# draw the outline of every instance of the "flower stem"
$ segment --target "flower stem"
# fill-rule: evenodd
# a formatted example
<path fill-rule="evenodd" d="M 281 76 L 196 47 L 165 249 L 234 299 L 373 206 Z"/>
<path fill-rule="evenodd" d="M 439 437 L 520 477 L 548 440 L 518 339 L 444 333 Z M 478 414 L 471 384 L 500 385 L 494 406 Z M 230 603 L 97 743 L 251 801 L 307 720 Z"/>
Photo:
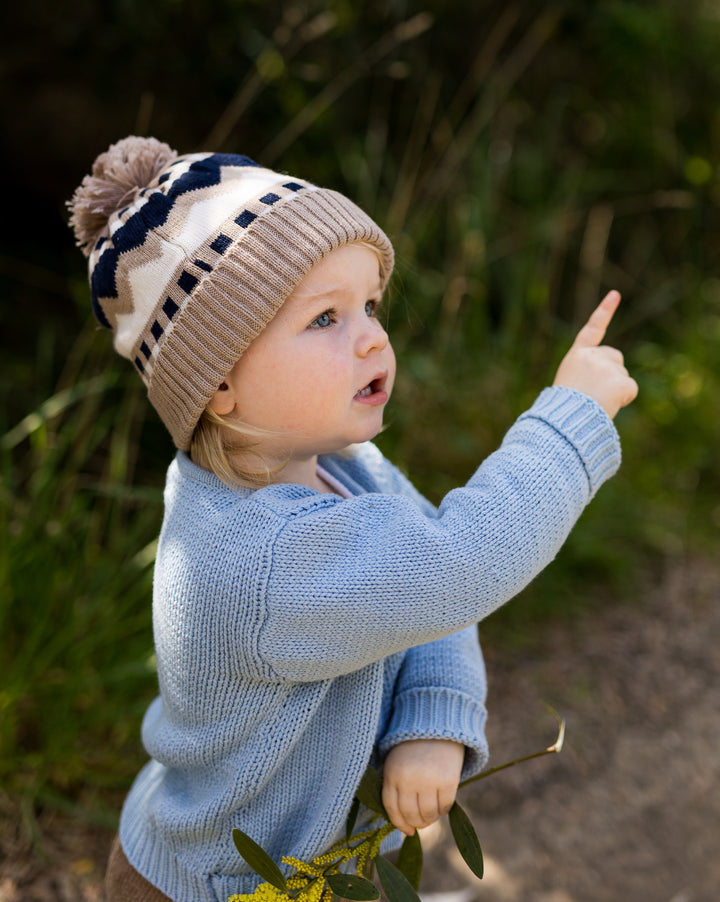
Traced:
<path fill-rule="evenodd" d="M 524 762 L 550 754 L 559 753 L 561 750 L 564 742 L 565 728 L 565 721 L 558 714 L 555 710 L 548 705 L 544 705 L 547 709 L 555 718 L 559 725 L 558 734 L 554 743 L 546 749 L 517 758 L 503 764 L 496 766 L 485 771 L 460 783 L 459 789 L 470 784 L 486 778 L 498 772 Z"/>

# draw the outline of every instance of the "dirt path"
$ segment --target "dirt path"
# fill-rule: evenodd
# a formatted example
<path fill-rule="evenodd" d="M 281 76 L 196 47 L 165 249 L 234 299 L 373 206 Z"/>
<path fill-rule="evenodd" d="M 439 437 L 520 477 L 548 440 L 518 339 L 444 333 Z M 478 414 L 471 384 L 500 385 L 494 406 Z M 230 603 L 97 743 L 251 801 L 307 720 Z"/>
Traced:
<path fill-rule="evenodd" d="M 698 563 L 656 579 L 636 607 L 600 610 L 573 626 L 555 625 L 537 636 L 535 660 L 501 658 L 486 649 L 491 687 L 489 734 L 495 764 L 553 742 L 553 727 L 540 703 L 548 701 L 567 718 L 567 738 L 562 754 L 524 764 L 466 789 L 461 799 L 472 815 L 487 857 L 486 875 L 481 883 L 471 875 L 443 837 L 431 854 L 432 866 L 425 888 L 428 892 L 460 890 L 449 902 L 719 902 L 720 893 L 720 572 Z"/>
<path fill-rule="evenodd" d="M 495 764 L 553 742 L 555 725 L 541 704 L 549 701 L 567 720 L 567 738 L 562 754 L 525 764 L 464 790 L 461 799 L 477 827 L 486 857 L 486 877 L 480 882 L 463 866 L 442 828 L 425 831 L 426 865 L 422 894 L 427 902 L 718 902 L 720 896 L 720 574 L 718 568 L 696 563 L 648 581 L 646 596 L 631 608 L 592 606 L 594 612 L 578 623 L 553 625 L 538 631 L 533 647 L 515 655 L 486 648 L 491 689 L 489 735 Z M 42 823 L 46 846 L 45 859 L 31 853 L 18 830 L 3 830 L 0 871 L 0 902 L 101 902 L 100 882 L 109 836 L 57 818 Z"/>

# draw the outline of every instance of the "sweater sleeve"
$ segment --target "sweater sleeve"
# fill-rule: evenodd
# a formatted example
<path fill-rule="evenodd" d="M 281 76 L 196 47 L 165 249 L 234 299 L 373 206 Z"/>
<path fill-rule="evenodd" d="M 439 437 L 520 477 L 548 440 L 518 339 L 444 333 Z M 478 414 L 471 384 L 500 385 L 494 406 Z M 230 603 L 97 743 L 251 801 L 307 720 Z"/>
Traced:
<path fill-rule="evenodd" d="M 486 717 L 485 701 L 487 689 L 486 672 L 478 638 L 477 626 L 473 624 L 458 632 L 407 650 L 394 687 L 392 712 L 389 724 L 378 741 L 378 749 L 382 757 L 398 743 L 415 739 L 449 739 L 465 745 L 466 753 L 461 779 L 466 779 L 480 772 L 488 761 L 487 741 L 484 733 Z M 428 516 L 437 517 L 437 510 L 393 465 L 381 457 L 383 468 L 383 488 L 394 494 L 401 494 L 413 499 Z"/>
<path fill-rule="evenodd" d="M 586 396 L 564 388 L 547 389 L 509 431 L 499 449 L 485 460 L 466 485 L 451 492 L 443 499 L 436 518 L 428 516 L 409 497 L 368 493 L 339 503 L 325 503 L 288 518 L 276 536 L 263 590 L 265 608 L 256 651 L 276 678 L 302 681 L 330 678 L 359 669 L 390 654 L 451 635 L 484 618 L 515 595 L 554 558 L 590 498 L 619 465 L 619 443 L 611 421 L 597 404 Z"/>
<path fill-rule="evenodd" d="M 395 687 L 392 715 L 387 729 L 377 745 L 383 756 L 394 746 L 407 740 L 432 738 L 450 739 L 464 745 L 467 749 L 461 779 L 466 779 L 480 772 L 487 763 L 488 750 L 484 732 L 486 717 L 485 701 L 487 687 L 485 670 L 475 624 L 461 631 L 426 644 L 409 649 L 405 656 Z"/>

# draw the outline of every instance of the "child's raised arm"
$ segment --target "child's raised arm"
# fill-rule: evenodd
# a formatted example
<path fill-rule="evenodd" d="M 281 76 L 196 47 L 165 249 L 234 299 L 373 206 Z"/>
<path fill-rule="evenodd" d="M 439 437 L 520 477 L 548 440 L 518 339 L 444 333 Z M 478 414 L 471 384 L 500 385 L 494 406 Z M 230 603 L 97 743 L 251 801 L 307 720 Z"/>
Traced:
<path fill-rule="evenodd" d="M 601 344 L 611 320 L 620 302 L 620 294 L 616 291 L 611 291 L 606 296 L 577 335 L 573 344 L 561 363 L 556 374 L 554 385 L 576 389 L 597 401 L 610 417 L 614 418 L 619 410 L 633 401 L 638 392 L 638 386 L 625 367 L 622 353 L 615 348 Z"/>
<path fill-rule="evenodd" d="M 626 371 L 619 352 L 600 344 L 620 298 L 612 292 L 593 314 L 562 361 L 554 387 L 545 389 L 509 430 L 499 448 L 482 463 L 465 485 L 447 493 L 434 516 L 403 490 L 383 492 L 383 477 L 392 467 L 373 446 L 361 445 L 342 463 L 329 457 L 323 462 L 370 488 L 347 499 L 299 487 L 271 486 L 250 496 L 245 504 L 230 504 L 225 494 L 217 494 L 217 514 L 198 524 L 196 492 L 185 491 L 198 474 L 187 459 L 179 456 L 168 484 L 164 550 L 156 562 L 156 583 L 175 607 L 195 611 L 201 598 L 213 599 L 212 609 L 223 623 L 212 636 L 230 634 L 238 665 L 254 679 L 317 681 L 351 674 L 394 653 L 453 634 L 486 617 L 520 592 L 556 555 L 587 503 L 620 465 L 620 445 L 610 417 L 633 398 L 638 388 Z M 228 586 L 227 610 L 214 602 L 218 585 Z M 177 639 L 176 619 L 168 635 L 171 646 Z M 224 549 L 209 556 L 207 548 Z"/>

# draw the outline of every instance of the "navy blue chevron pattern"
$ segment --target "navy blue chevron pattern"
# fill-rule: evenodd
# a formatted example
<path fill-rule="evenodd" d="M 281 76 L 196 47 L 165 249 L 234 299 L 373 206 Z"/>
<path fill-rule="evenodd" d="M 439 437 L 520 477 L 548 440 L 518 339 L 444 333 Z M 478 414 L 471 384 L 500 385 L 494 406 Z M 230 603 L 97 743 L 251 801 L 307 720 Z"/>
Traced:
<path fill-rule="evenodd" d="M 93 312 L 100 324 L 107 328 L 112 328 L 99 303 L 99 298 L 117 298 L 116 271 L 120 255 L 141 246 L 150 230 L 164 224 L 177 198 L 190 191 L 216 185 L 221 181 L 221 167 L 235 166 L 240 167 L 254 166 L 260 168 L 259 164 L 244 156 L 218 153 L 194 162 L 184 174 L 174 183 L 166 194 L 156 191 L 136 214 L 130 217 L 124 225 L 115 232 L 112 238 L 112 247 L 108 247 L 101 255 L 92 273 L 91 286 Z M 100 239 L 104 245 L 106 239 Z"/>

